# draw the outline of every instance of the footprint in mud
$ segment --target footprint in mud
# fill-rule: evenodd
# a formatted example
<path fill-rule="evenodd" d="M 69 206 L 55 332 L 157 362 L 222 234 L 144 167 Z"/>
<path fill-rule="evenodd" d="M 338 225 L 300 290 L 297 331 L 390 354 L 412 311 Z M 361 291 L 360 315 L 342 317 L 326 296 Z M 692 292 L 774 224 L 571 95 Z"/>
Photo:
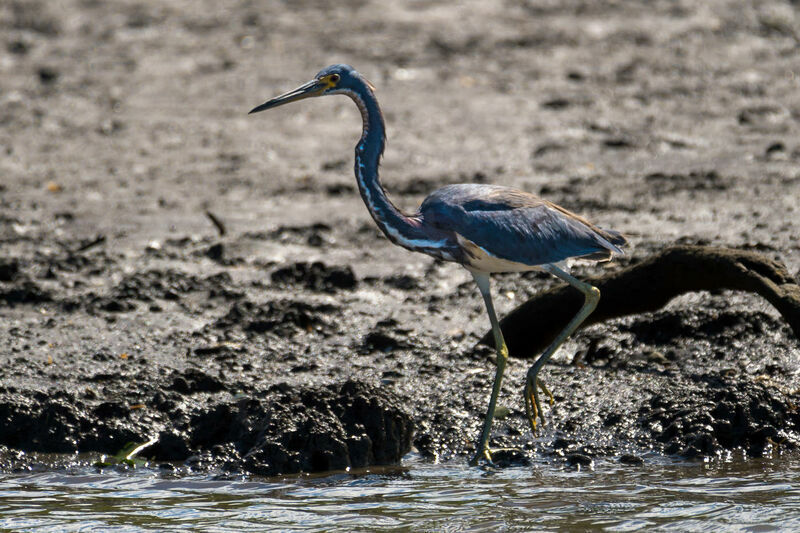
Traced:
<path fill-rule="evenodd" d="M 260 305 L 248 301 L 236 302 L 227 314 L 216 321 L 211 327 L 218 329 L 227 330 L 239 327 L 247 333 L 256 335 L 270 332 L 283 336 L 292 336 L 302 332 L 314 332 L 329 334 L 334 330 L 333 322 L 328 316 L 339 311 L 339 307 L 329 304 L 312 304 L 307 302 L 294 300 L 279 300 Z"/>
<path fill-rule="evenodd" d="M 661 172 L 652 173 L 645 176 L 644 180 L 649 190 L 660 195 L 672 195 L 680 191 L 704 191 L 717 192 L 724 191 L 730 188 L 732 183 L 736 181 L 736 178 L 723 177 L 715 170 L 707 171 L 691 171 L 685 174 L 668 174 Z"/>
<path fill-rule="evenodd" d="M 349 265 L 339 266 L 329 266 L 321 262 L 298 262 L 291 265 L 277 269 L 271 275 L 272 282 L 279 285 L 298 285 L 310 290 L 332 293 L 338 290 L 351 290 L 355 288 L 358 282 L 352 269 Z"/>

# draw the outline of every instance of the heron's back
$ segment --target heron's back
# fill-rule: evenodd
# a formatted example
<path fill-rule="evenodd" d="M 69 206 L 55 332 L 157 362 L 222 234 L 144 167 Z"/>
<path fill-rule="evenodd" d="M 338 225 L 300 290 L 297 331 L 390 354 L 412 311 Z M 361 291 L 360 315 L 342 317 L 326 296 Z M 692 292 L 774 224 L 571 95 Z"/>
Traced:
<path fill-rule="evenodd" d="M 599 260 L 609 259 L 615 253 L 623 253 L 620 247 L 627 242 L 620 233 L 599 228 L 581 217 L 527 192 L 503 186 L 476 184 L 460 184 L 443 187 L 431 194 L 420 206 L 420 214 L 426 223 L 442 230 L 454 232 L 466 254 L 465 263 L 480 262 L 473 267 L 489 271 L 522 270 L 522 266 L 532 267 L 578 257 Z M 476 259 L 475 254 L 489 256 Z M 505 263 L 518 264 L 517 269 Z"/>

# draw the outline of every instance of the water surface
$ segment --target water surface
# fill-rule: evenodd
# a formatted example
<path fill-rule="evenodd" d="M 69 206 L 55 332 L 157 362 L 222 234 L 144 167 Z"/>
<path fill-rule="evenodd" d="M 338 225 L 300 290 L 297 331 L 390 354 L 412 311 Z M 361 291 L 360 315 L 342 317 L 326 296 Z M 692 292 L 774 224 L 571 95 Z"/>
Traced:
<path fill-rule="evenodd" d="M 592 469 L 581 470 L 544 464 L 493 471 L 470 468 L 461 464 L 432 464 L 409 456 L 402 467 L 380 471 L 285 478 L 277 480 L 216 479 L 207 475 L 181 476 L 142 467 L 129 472 L 101 471 L 89 466 L 67 471 L 0 475 L 0 530 L 48 532 L 79 531 L 191 531 L 206 532 L 282 530 L 372 530 L 503 531 L 507 530 L 566 531 L 604 530 L 609 531 L 711 531 L 718 530 L 773 531 L 800 530 L 800 457 L 721 463 L 666 463 L 658 459 L 640 467 L 599 461 Z"/>

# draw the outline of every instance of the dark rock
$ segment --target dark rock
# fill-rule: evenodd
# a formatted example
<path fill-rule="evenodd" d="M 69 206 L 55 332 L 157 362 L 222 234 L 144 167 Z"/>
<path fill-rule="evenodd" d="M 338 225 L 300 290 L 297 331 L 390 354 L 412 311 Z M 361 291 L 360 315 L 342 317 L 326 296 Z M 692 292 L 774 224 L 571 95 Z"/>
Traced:
<path fill-rule="evenodd" d="M 29 51 L 31 47 L 29 43 L 23 40 L 19 39 L 18 40 L 14 40 L 8 43 L 7 48 L 8 51 L 13 54 L 22 56 L 26 55 Z"/>
<path fill-rule="evenodd" d="M 173 372 L 174 379 L 168 389 L 184 394 L 190 394 L 202 392 L 216 392 L 224 390 L 225 386 L 220 379 L 209 375 L 196 368 L 189 368 L 181 372 Z"/>
<path fill-rule="evenodd" d="M 777 152 L 781 152 L 785 151 L 785 147 L 783 143 L 781 142 L 776 142 L 771 144 L 767 147 L 765 151 L 765 155 L 769 156 L 770 155 Z"/>
<path fill-rule="evenodd" d="M 363 350 L 368 353 L 374 351 L 378 351 L 386 353 L 390 352 L 402 347 L 407 347 L 406 343 L 399 341 L 392 336 L 382 331 L 374 331 L 365 335 L 362 344 Z"/>
<path fill-rule="evenodd" d="M 215 261 L 219 262 L 223 260 L 224 252 L 224 247 L 222 243 L 215 243 L 206 249 L 204 253 L 205 256 Z"/>
<path fill-rule="evenodd" d="M 93 412 L 94 416 L 101 420 L 106 420 L 112 418 L 126 418 L 130 413 L 130 409 L 125 405 L 119 402 L 103 402 L 94 409 Z"/>
<path fill-rule="evenodd" d="M 586 455 L 579 453 L 573 453 L 566 456 L 566 460 L 567 464 L 571 466 L 584 467 L 592 467 L 594 462 L 592 458 Z"/>
<path fill-rule="evenodd" d="M 38 69 L 38 75 L 40 82 L 44 85 L 49 85 L 53 84 L 58 81 L 60 74 L 54 67 L 45 66 Z"/>
<path fill-rule="evenodd" d="M 531 466 L 531 459 L 521 450 L 512 448 L 502 448 L 493 451 L 491 456 L 493 465 L 500 468 L 504 468 L 526 466 Z"/>
<path fill-rule="evenodd" d="M 120 412 L 115 409 L 100 408 L 109 416 L 98 418 L 84 411 L 79 402 L 67 395 L 59 398 L 49 398 L 41 402 L 3 401 L 0 405 L 0 443 L 18 450 L 52 453 L 72 453 L 76 451 L 95 451 L 111 454 L 115 454 L 129 442 L 146 442 L 147 428 L 121 422 L 112 416 Z"/>
<path fill-rule="evenodd" d="M 315 363 L 307 363 L 293 366 L 289 371 L 293 373 L 308 372 L 315 370 L 320 366 Z"/>
<path fill-rule="evenodd" d="M 90 304 L 93 309 L 110 313 L 118 313 L 131 311 L 137 308 L 135 305 L 129 302 L 123 301 L 113 298 L 102 298 L 102 297 L 95 300 Z"/>
<path fill-rule="evenodd" d="M 605 147 L 616 149 L 624 149 L 633 148 L 635 144 L 634 140 L 624 137 L 609 137 L 602 142 Z"/>
<path fill-rule="evenodd" d="M 566 108 L 570 106 L 571 102 L 567 99 L 558 97 L 545 101 L 540 105 L 544 108 L 554 110 L 561 110 Z"/>
<path fill-rule="evenodd" d="M 619 462 L 623 464 L 635 466 L 639 466 L 644 464 L 644 460 L 640 457 L 636 455 L 629 454 L 625 454 L 619 457 Z"/>
<path fill-rule="evenodd" d="M 13 259 L 0 259 L 0 282 L 13 282 L 19 272 L 19 264 L 17 260 Z"/>
<path fill-rule="evenodd" d="M 307 244 L 316 247 L 322 246 L 324 243 L 329 242 L 329 234 L 332 229 L 329 225 L 322 223 L 315 223 L 307 226 L 282 226 L 268 235 L 269 238 L 288 243 L 299 244 Z M 331 188 L 335 191 L 337 186 L 332 184 Z M 257 234 L 248 234 L 254 238 Z"/>

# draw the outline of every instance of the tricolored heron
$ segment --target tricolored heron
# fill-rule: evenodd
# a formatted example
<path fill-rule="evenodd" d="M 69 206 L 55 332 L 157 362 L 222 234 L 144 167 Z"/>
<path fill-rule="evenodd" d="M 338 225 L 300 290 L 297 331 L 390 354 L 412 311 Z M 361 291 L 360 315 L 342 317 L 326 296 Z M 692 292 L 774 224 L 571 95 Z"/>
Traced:
<path fill-rule="evenodd" d="M 600 228 L 563 208 L 524 191 L 497 185 L 471 184 L 448 185 L 428 195 L 415 214 L 405 214 L 390 201 L 380 183 L 378 168 L 385 145 L 385 124 L 372 85 L 352 67 L 340 64 L 324 68 L 308 83 L 268 101 L 249 112 L 254 113 L 310 97 L 337 94 L 349 96 L 359 108 L 363 121 L 363 132 L 355 150 L 355 174 L 360 193 L 374 221 L 390 241 L 407 249 L 463 265 L 472 275 L 483 297 L 491 324 L 497 351 L 496 372 L 488 408 L 472 465 L 484 458 L 491 463 L 492 451 L 487 444 L 508 353 L 492 301 L 489 277 L 491 273 L 544 270 L 563 280 L 584 294 L 586 300 L 578 312 L 527 372 L 524 393 L 526 414 L 534 434 L 537 428 L 537 416 L 545 423 L 537 386 L 553 401 L 553 396 L 538 378 L 542 366 L 596 307 L 601 294 L 597 288 L 572 276 L 561 267 L 567 258 L 580 258 L 601 261 L 621 253 L 626 240 L 619 232 Z"/>

